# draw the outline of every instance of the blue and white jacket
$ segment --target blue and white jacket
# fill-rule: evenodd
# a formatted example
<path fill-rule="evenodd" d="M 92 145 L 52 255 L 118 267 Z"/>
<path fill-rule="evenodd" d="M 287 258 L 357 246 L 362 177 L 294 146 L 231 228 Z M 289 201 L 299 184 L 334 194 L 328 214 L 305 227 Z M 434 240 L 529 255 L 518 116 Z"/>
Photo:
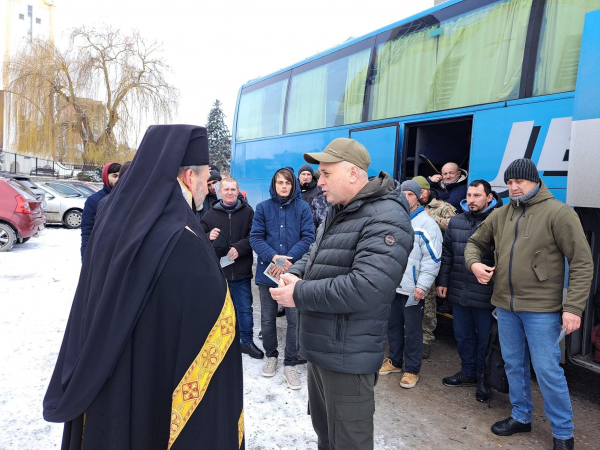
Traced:
<path fill-rule="evenodd" d="M 443 238 L 439 227 L 435 221 L 424 212 L 424 208 L 421 206 L 410 214 L 411 224 L 414 230 L 414 243 L 413 248 L 409 256 L 407 267 L 400 285 L 395 292 L 409 296 L 406 306 L 416 305 L 417 303 L 414 298 L 414 289 L 417 287 L 427 292 L 433 284 L 440 269 Z"/>

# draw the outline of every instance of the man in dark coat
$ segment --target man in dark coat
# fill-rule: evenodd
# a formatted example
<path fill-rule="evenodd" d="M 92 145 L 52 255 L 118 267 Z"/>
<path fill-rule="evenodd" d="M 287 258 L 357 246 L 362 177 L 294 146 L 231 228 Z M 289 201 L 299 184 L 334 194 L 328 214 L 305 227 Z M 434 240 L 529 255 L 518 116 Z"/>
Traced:
<path fill-rule="evenodd" d="M 312 167 L 308 164 L 303 164 L 298 171 L 298 180 L 300 184 L 301 193 L 302 199 L 310 206 L 312 202 L 317 196 L 322 195 L 321 188 L 317 184 L 317 180 L 314 175 L 314 171 Z"/>
<path fill-rule="evenodd" d="M 495 208 L 502 206 L 502 201 L 492 189 L 488 182 L 481 180 L 475 180 L 469 185 L 466 199 L 461 203 L 462 213 L 450 219 L 443 241 L 442 264 L 436 283 L 438 296 L 449 299 L 453 306 L 453 323 L 458 352 L 461 359 L 461 370 L 454 375 L 443 379 L 444 386 L 476 386 L 476 400 L 482 402 L 488 401 L 490 394 L 490 388 L 484 384 L 483 375 L 485 348 L 493 318 L 491 312 L 494 308 L 491 304 L 493 289 L 493 281 L 486 285 L 480 284 L 475 276 L 466 269 L 464 253 L 468 240 Z M 494 267 L 493 246 L 483 256 L 484 264 Z"/>
<path fill-rule="evenodd" d="M 249 239 L 254 214 L 253 210 L 239 194 L 238 182 L 232 178 L 225 178 L 220 182 L 219 193 L 222 199 L 211 208 L 202 218 L 201 225 L 205 233 L 209 234 L 209 238 L 213 244 L 216 253 L 219 258 L 227 257 L 231 263 L 223 268 L 235 307 L 241 338 L 241 351 L 256 359 L 262 359 L 265 355 L 255 344 L 253 340 L 253 311 L 252 306 L 253 300 L 251 288 L 253 258 L 253 254 Z"/>
<path fill-rule="evenodd" d="M 212 206 L 218 202 L 218 197 L 216 191 L 216 186 L 222 179 L 220 173 L 215 169 L 211 169 L 209 177 L 207 183 L 207 187 L 208 191 L 202 203 L 202 209 L 196 210 L 195 214 L 200 221 L 204 215 L 212 208 Z"/>
<path fill-rule="evenodd" d="M 119 163 L 113 162 L 105 165 L 102 172 L 102 180 L 105 186 L 101 190 L 92 195 L 86 200 L 82 214 L 81 233 L 81 247 L 80 249 L 82 261 L 83 260 L 88 242 L 90 236 L 93 228 L 99 202 L 107 195 L 108 195 L 118 180 L 121 166 Z"/>
<path fill-rule="evenodd" d="M 300 353 L 308 360 L 308 396 L 311 419 L 318 438 L 318 449 L 373 449 L 374 388 L 383 359 L 388 318 L 397 287 L 401 281 L 413 243 L 413 230 L 410 223 L 407 201 L 398 184 L 385 171 L 369 180 L 367 173 L 370 157 L 365 147 L 353 139 L 339 138 L 331 142 L 322 153 L 304 154 L 305 160 L 312 164 L 319 163 L 319 183 L 330 204 L 324 225 L 319 227 L 316 240 L 307 254 L 280 278 L 286 286 L 270 290 L 273 298 L 286 307 L 296 307 L 299 312 L 298 344 Z"/>
<path fill-rule="evenodd" d="M 62 450 L 181 450 L 203 448 L 236 450 L 244 447 L 243 384 L 241 358 L 235 314 L 225 278 L 212 247 L 193 212 L 194 204 L 203 202 L 208 176 L 208 146 L 206 129 L 189 125 L 162 125 L 149 128 L 127 173 L 117 185 L 97 221 L 89 241 L 64 338 L 44 401 L 44 419 L 53 422 L 65 422 Z"/>
<path fill-rule="evenodd" d="M 437 198 L 450 204 L 457 210 L 460 210 L 460 203 L 465 199 L 467 190 L 467 171 L 460 168 L 456 163 L 450 162 L 442 167 L 441 174 L 437 174 L 429 177 L 429 183 Z"/>

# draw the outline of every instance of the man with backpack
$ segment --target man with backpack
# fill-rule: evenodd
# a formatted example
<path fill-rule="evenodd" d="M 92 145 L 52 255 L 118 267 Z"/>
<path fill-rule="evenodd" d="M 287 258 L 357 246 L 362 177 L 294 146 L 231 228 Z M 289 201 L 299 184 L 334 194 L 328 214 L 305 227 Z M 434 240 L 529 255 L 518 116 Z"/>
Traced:
<path fill-rule="evenodd" d="M 509 191 L 510 203 L 494 211 L 469 240 L 464 253 L 467 268 L 475 275 L 481 284 L 487 284 L 493 277 L 494 287 L 491 303 L 497 307 L 498 328 L 503 357 L 510 388 L 510 400 L 513 407 L 511 416 L 494 424 L 491 429 L 494 434 L 502 436 L 531 431 L 532 409 L 529 360 L 530 356 L 544 400 L 545 414 L 550 419 L 554 440 L 554 450 L 570 450 L 574 449 L 573 428 L 573 412 L 564 372 L 560 365 L 561 353 L 559 342 L 563 336 L 579 329 L 593 275 L 593 262 L 590 249 L 577 214 L 567 205 L 555 199 L 540 177 L 535 165 L 530 159 L 519 159 L 512 162 L 505 171 L 504 179 Z M 483 256 L 494 245 L 494 268 L 483 262 Z M 569 264 L 568 288 L 564 302 L 565 257 Z"/>
<path fill-rule="evenodd" d="M 495 208 L 502 206 L 502 202 L 486 180 L 475 180 L 469 184 L 466 198 L 461 203 L 462 213 L 450 219 L 443 240 L 441 268 L 436 281 L 437 287 L 437 295 L 442 298 L 448 298 L 452 303 L 454 333 L 457 343 L 457 347 L 461 360 L 461 370 L 454 375 L 442 379 L 445 386 L 466 387 L 476 386 L 476 401 L 486 402 L 490 396 L 490 388 L 485 385 L 483 377 L 485 347 L 493 319 L 491 312 L 494 308 L 491 303 L 493 284 L 481 285 L 475 276 L 465 268 L 464 251 L 468 240 L 477 230 Z M 492 246 L 482 257 L 482 261 L 489 266 L 494 266 L 494 251 Z"/>

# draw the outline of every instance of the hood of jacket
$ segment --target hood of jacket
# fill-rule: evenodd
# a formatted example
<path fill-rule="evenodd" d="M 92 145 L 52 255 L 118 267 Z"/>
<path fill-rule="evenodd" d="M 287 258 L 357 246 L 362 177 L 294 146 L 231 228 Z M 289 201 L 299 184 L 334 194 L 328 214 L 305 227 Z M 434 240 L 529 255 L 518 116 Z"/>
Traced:
<path fill-rule="evenodd" d="M 448 184 L 443 181 L 440 181 L 440 185 L 448 192 L 461 185 L 465 183 L 467 179 L 468 176 L 468 172 L 464 169 L 459 169 L 460 173 L 459 177 L 453 182 Z"/>
<path fill-rule="evenodd" d="M 465 199 L 461 201 L 460 205 L 465 214 L 477 217 L 480 215 L 489 215 L 493 209 L 499 208 L 504 205 L 502 200 L 495 191 L 491 191 L 493 196 L 492 200 L 485 210 L 481 211 L 477 213 L 472 213 L 469 209 L 467 200 Z"/>
<path fill-rule="evenodd" d="M 238 211 L 247 205 L 245 201 L 240 199 L 238 195 L 237 203 L 232 213 L 234 213 Z M 227 211 L 223 206 L 221 200 L 217 201 L 219 202 L 215 202 L 212 206 L 212 210 L 213 209 L 227 213 Z"/>
<path fill-rule="evenodd" d="M 102 171 L 102 179 L 103 183 L 106 188 L 111 189 L 111 188 L 108 182 L 108 171 L 111 165 L 115 164 L 119 164 L 116 162 L 112 162 L 105 164 Z"/>
<path fill-rule="evenodd" d="M 281 168 L 290 172 L 294 181 L 292 188 L 288 197 L 284 198 L 277 194 L 276 189 L 276 174 L 273 175 L 269 191 L 272 200 L 279 204 L 286 205 L 290 203 L 296 197 L 300 198 L 301 192 L 300 185 L 298 180 L 295 175 L 293 168 L 286 166 L 287 167 Z"/>

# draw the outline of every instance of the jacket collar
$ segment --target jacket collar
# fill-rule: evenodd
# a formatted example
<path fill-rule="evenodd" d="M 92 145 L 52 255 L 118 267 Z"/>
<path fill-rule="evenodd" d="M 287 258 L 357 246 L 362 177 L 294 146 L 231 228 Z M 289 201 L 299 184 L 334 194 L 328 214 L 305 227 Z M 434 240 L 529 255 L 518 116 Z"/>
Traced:
<path fill-rule="evenodd" d="M 411 213 L 410 214 L 410 220 L 411 220 L 417 216 L 419 214 L 424 211 L 424 207 L 422 206 L 421 206 L 416 209 L 416 210 Z"/>

